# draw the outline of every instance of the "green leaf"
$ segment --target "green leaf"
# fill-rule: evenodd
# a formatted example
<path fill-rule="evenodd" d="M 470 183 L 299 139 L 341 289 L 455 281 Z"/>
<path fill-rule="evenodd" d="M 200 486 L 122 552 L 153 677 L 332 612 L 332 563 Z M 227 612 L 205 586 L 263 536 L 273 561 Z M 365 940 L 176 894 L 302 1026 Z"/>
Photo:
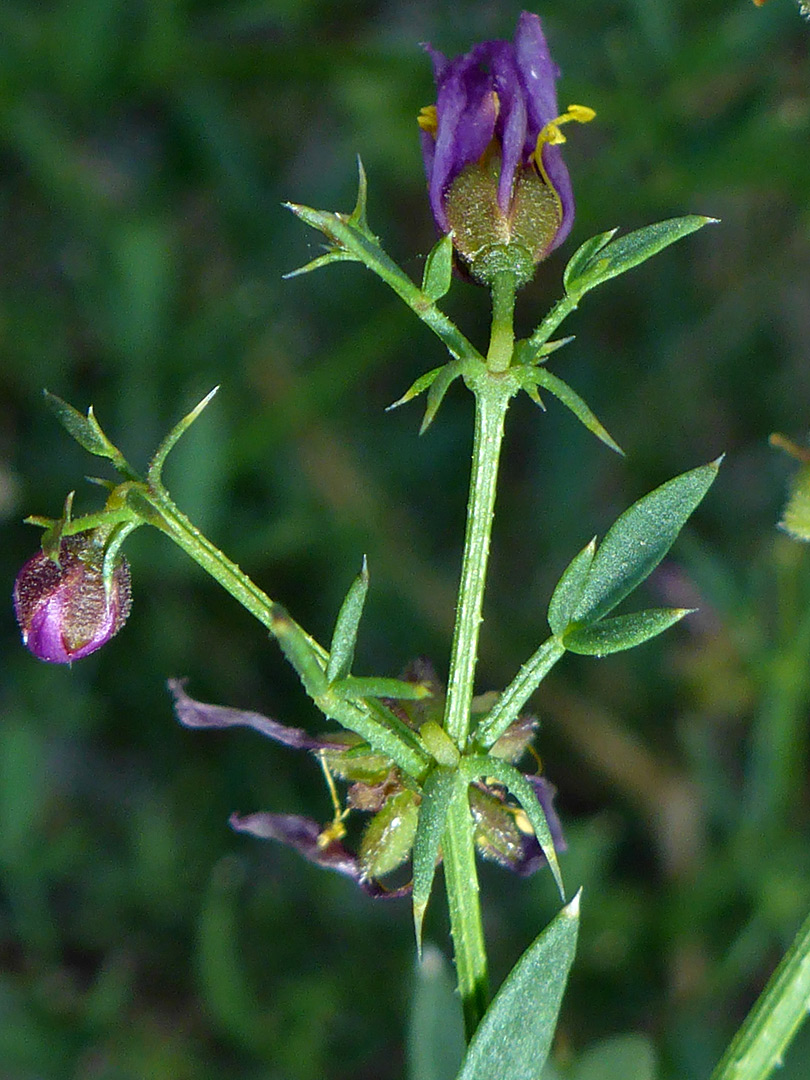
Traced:
<path fill-rule="evenodd" d="M 307 693 L 316 700 L 328 689 L 323 662 L 308 636 L 278 603 L 272 605 L 271 632 L 278 642 L 285 656 L 297 673 Z"/>
<path fill-rule="evenodd" d="M 427 684 L 416 682 L 409 682 L 392 678 L 372 676 L 368 677 L 348 676 L 335 680 L 330 686 L 330 690 L 345 700 L 362 700 L 368 698 L 393 698 L 401 700 L 422 700 L 431 696 L 431 690 Z"/>
<path fill-rule="evenodd" d="M 632 1033 L 610 1037 L 589 1048 L 577 1058 L 568 1080 L 655 1080 L 657 1073 L 655 1052 L 651 1041 L 646 1035 Z"/>
<path fill-rule="evenodd" d="M 453 253 L 452 234 L 446 234 L 436 244 L 427 257 L 422 282 L 422 291 L 430 300 L 435 301 L 445 296 L 451 287 L 452 279 Z"/>
<path fill-rule="evenodd" d="M 721 458 L 683 474 L 667 482 L 634 504 L 622 514 L 608 532 L 597 551 L 581 598 L 572 615 L 572 621 L 592 624 L 615 607 L 652 572 L 668 552 L 683 526 L 704 497 L 716 476 Z"/>
<path fill-rule="evenodd" d="M 591 433 L 595 435 L 607 446 L 623 456 L 624 452 L 607 431 L 583 399 L 565 382 L 543 367 L 533 367 L 527 370 L 536 382 L 560 400 L 580 421 Z"/>
<path fill-rule="evenodd" d="M 427 405 L 419 433 L 420 435 L 424 433 L 433 421 L 447 391 L 454 380 L 463 374 L 467 365 L 465 360 L 455 360 L 444 365 L 430 385 L 428 391 Z"/>
<path fill-rule="evenodd" d="M 553 634 L 561 636 L 571 621 L 571 616 L 581 597 L 593 560 L 596 549 L 596 541 L 594 537 L 571 561 L 557 583 L 548 608 L 548 622 Z"/>
<path fill-rule="evenodd" d="M 584 242 L 577 250 L 569 261 L 564 272 L 563 281 L 566 292 L 576 291 L 571 287 L 571 283 L 576 280 L 591 263 L 596 256 L 610 241 L 619 230 L 615 228 L 597 235 Z"/>
<path fill-rule="evenodd" d="M 342 604 L 336 622 L 331 643 L 329 660 L 327 665 L 326 678 L 329 683 L 347 677 L 351 671 L 359 625 L 361 619 L 369 585 L 369 578 L 366 558 L 364 557 L 361 572 L 352 584 Z"/>
<path fill-rule="evenodd" d="M 575 628 L 564 635 L 565 647 L 573 653 L 601 657 L 639 645 L 656 636 L 680 620 L 694 609 L 652 609 L 602 620 L 591 626 Z"/>
<path fill-rule="evenodd" d="M 215 386 L 189 413 L 178 422 L 161 443 L 150 464 L 147 475 L 150 484 L 157 488 L 161 487 L 162 470 L 168 455 L 182 436 L 200 415 L 218 392 L 220 386 Z"/>
<path fill-rule="evenodd" d="M 421 952 L 422 925 L 433 884 L 442 836 L 445 830 L 450 804 L 453 797 L 465 797 L 466 786 L 456 770 L 438 766 L 431 771 L 422 787 L 422 799 L 413 850 L 413 913 L 417 949 Z"/>
<path fill-rule="evenodd" d="M 606 243 L 596 243 L 609 235 L 604 234 L 589 241 L 576 253 L 566 271 L 566 290 L 569 295 L 580 296 L 606 281 L 633 268 L 678 240 L 692 233 L 709 223 L 716 223 L 718 219 L 697 215 L 687 216 L 666 220 L 640 229 Z M 594 244 L 594 250 L 587 252 L 580 258 L 580 254 L 588 244 Z"/>
<path fill-rule="evenodd" d="M 504 785 L 520 804 L 527 816 L 550 867 L 562 899 L 566 899 L 556 852 L 550 830 L 543 809 L 533 788 L 519 770 L 504 760 L 488 755 L 477 755 L 462 759 L 459 769 L 469 782 L 482 777 L 492 778 Z"/>
<path fill-rule="evenodd" d="M 389 411 L 409 402 L 429 388 L 434 381 L 442 371 L 445 365 L 442 365 L 423 374 L 415 381 L 404 395 L 385 409 Z"/>
<path fill-rule="evenodd" d="M 465 1050 L 462 1013 L 459 999 L 449 965 L 437 947 L 427 944 L 421 959 L 417 964 L 409 1027 L 407 1051 L 408 1061 L 408 1080 L 453 1080 L 460 1066 Z"/>
<path fill-rule="evenodd" d="M 523 955 L 507 977 L 484 1016 L 472 1040 L 457 1080 L 540 1080 L 553 1038 L 562 998 L 576 947 L 579 917 L 580 893 L 560 912 Z"/>
<path fill-rule="evenodd" d="M 87 415 L 83 416 L 78 410 L 57 396 L 46 390 L 43 392 L 46 405 L 72 437 L 86 450 L 91 454 L 110 460 L 116 469 L 129 479 L 136 480 L 140 478 L 129 465 L 121 453 L 106 436 L 95 417 L 92 405 L 88 409 Z"/>

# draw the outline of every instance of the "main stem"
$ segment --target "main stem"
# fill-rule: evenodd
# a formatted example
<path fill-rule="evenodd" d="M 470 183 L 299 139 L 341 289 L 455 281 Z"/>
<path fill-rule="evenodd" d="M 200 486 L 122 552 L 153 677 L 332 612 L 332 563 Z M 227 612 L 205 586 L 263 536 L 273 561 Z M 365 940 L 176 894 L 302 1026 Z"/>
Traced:
<path fill-rule="evenodd" d="M 444 722 L 445 731 L 463 754 L 467 748 L 479 637 L 505 414 L 516 385 L 508 373 L 513 351 L 514 278 L 508 273 L 499 276 L 493 286 L 493 323 L 486 371 L 470 383 L 476 400 L 472 465 L 465 537 Z M 472 1038 L 488 1003 L 487 959 L 482 925 L 474 841 L 474 827 L 466 794 L 452 803 L 442 843 L 446 884 L 459 992 L 461 997 L 467 1038 Z"/>

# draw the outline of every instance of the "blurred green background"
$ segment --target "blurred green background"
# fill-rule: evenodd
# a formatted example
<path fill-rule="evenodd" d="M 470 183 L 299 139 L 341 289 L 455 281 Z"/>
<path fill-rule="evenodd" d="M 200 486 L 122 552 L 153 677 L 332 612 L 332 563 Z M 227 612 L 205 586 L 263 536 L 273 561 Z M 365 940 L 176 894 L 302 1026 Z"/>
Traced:
<path fill-rule="evenodd" d="M 570 132 L 567 154 L 579 205 L 573 236 L 520 298 L 519 329 L 527 334 L 558 295 L 564 260 L 590 234 L 694 211 L 723 220 L 588 297 L 565 327 L 578 338 L 552 360 L 628 452 L 615 457 L 552 401 L 545 415 L 524 399 L 510 413 L 479 678 L 481 689 L 502 685 L 544 636 L 548 592 L 570 556 L 632 501 L 670 476 L 726 452 L 719 481 L 649 588 L 647 599 L 702 609 L 660 640 L 603 661 L 567 658 L 533 703 L 544 724 L 538 744 L 568 831 L 567 882 L 587 886 L 580 948 L 554 1055 L 561 1073 L 598 1039 L 627 1031 L 650 1039 L 664 1080 L 705 1078 L 807 910 L 810 890 L 807 724 L 810 707 L 810 569 L 807 550 L 775 530 L 792 464 L 766 444 L 773 429 L 802 441 L 810 424 L 810 26 L 788 0 L 757 8 L 748 0 L 547 0 L 539 12 L 563 74 L 559 97 L 595 107 L 599 121 Z M 100 504 L 83 475 L 104 469 L 69 440 L 41 404 L 43 386 L 96 414 L 138 466 L 168 427 L 215 383 L 222 392 L 170 460 L 167 481 L 181 508 L 322 640 L 365 552 L 373 580 L 356 670 L 393 675 L 420 653 L 446 671 L 470 448 L 471 398 L 454 386 L 433 429 L 417 439 L 420 405 L 383 412 L 419 374 L 443 361 L 440 345 L 368 272 L 349 264 L 283 283 L 280 276 L 319 253 L 319 239 L 279 206 L 286 199 L 347 211 L 354 203 L 358 152 L 369 174 L 371 227 L 414 278 L 433 242 L 414 115 L 434 97 L 424 40 L 454 55 L 484 37 L 511 37 L 519 7 L 487 1 L 335 0 L 5 0 L 0 8 L 0 539 L 4 593 L 39 540 L 24 515 L 56 515 L 73 487 L 78 513 Z M 128 626 L 110 646 L 70 670 L 39 664 L 21 648 L 9 603 L 0 617 L 0 1075 L 1 1080 L 392 1080 L 401 1076 L 414 951 L 407 903 L 370 902 L 342 878 L 317 871 L 291 852 L 230 833 L 228 812 L 264 809 L 328 816 L 328 801 L 315 763 L 247 732 L 191 733 L 175 725 L 164 680 L 187 674 L 191 694 L 318 730 L 321 723 L 260 627 L 164 539 L 141 529 L 128 544 L 136 599 Z M 497 981 L 556 908 L 545 876 L 519 882 L 485 867 L 484 912 Z M 446 307 L 477 343 L 486 340 L 486 294 L 458 283 Z M 789 1053 L 782 1077 L 807 1077 L 810 1039 Z M 446 924 L 436 903 L 428 936 L 447 950 Z"/>

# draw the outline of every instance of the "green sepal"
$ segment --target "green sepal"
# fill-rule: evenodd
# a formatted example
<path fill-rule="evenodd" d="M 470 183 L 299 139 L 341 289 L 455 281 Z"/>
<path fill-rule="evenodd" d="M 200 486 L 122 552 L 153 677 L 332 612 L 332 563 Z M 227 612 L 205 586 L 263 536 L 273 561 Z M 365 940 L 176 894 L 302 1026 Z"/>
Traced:
<path fill-rule="evenodd" d="M 450 805 L 453 798 L 465 797 L 467 786 L 456 770 L 437 766 L 428 775 L 422 787 L 422 799 L 413 849 L 413 914 L 417 948 L 421 956 L 423 920 L 432 889 L 442 837 L 446 826 Z"/>
<path fill-rule="evenodd" d="M 504 760 L 487 755 L 477 755 L 463 758 L 458 769 L 468 782 L 481 778 L 492 778 L 505 786 L 510 793 L 519 803 L 525 812 L 534 831 L 543 853 L 547 860 L 562 899 L 566 899 L 560 869 L 549 826 L 541 805 L 534 790 L 520 771 Z"/>
<path fill-rule="evenodd" d="M 416 794 L 407 788 L 390 796 L 381 810 L 371 819 L 362 836 L 358 853 L 363 878 L 378 878 L 396 869 L 403 864 L 411 852 L 417 827 L 419 812 Z"/>
<path fill-rule="evenodd" d="M 667 482 L 635 503 L 618 518 L 597 549 L 581 598 L 571 616 L 572 621 L 591 625 L 614 608 L 650 574 L 666 555 L 685 523 L 704 497 L 716 477 L 721 458 L 685 473 Z"/>
<path fill-rule="evenodd" d="M 573 257 L 565 273 L 565 285 L 567 294 L 579 297 L 604 282 L 633 268 L 682 238 L 711 223 L 717 223 L 717 219 L 699 215 L 689 215 L 683 217 L 670 219 L 647 226 L 613 240 L 610 234 L 605 233 L 587 242 Z M 594 250 L 583 252 L 588 244 L 594 244 Z"/>
<path fill-rule="evenodd" d="M 550 601 L 547 614 L 548 622 L 553 634 L 560 636 L 569 625 L 572 615 L 580 600 L 591 568 L 596 550 L 596 539 L 594 538 L 573 558 L 557 583 Z"/>
<path fill-rule="evenodd" d="M 564 635 L 565 646 L 569 651 L 577 654 L 601 657 L 640 645 L 661 633 L 696 609 L 650 609 L 602 620 L 591 626 L 574 627 Z"/>
<path fill-rule="evenodd" d="M 72 491 L 66 496 L 62 514 L 59 519 L 52 520 L 47 523 L 41 539 L 41 549 L 46 556 L 58 565 L 60 548 L 67 529 L 71 521 L 73 503 L 76 491 Z M 35 524 L 39 522 L 28 519 L 30 523 Z"/>
<path fill-rule="evenodd" d="M 428 255 L 426 260 L 422 283 L 422 291 L 430 300 L 435 301 L 440 299 L 447 294 L 452 284 L 453 251 L 452 233 L 448 233 L 439 240 Z"/>
<path fill-rule="evenodd" d="M 162 470 L 168 455 L 183 435 L 190 427 L 208 405 L 219 390 L 219 386 L 215 386 L 193 409 L 176 424 L 160 444 L 150 463 L 147 474 L 148 483 L 157 489 L 161 488 Z"/>
<path fill-rule="evenodd" d="M 367 561 L 364 556 L 361 571 L 350 587 L 338 614 L 331 642 L 330 654 L 326 672 L 327 681 L 331 684 L 337 680 L 344 679 L 350 674 L 353 661 L 358 630 L 368 592 L 369 580 Z"/>
<path fill-rule="evenodd" d="M 46 389 L 43 393 L 47 406 L 71 436 L 89 453 L 109 460 L 118 471 L 129 479 L 135 480 L 139 478 L 118 449 L 107 437 L 101 428 L 94 414 L 93 407 L 89 406 L 86 417 L 72 406 Z"/>
<path fill-rule="evenodd" d="M 419 727 L 419 737 L 428 752 L 439 765 L 452 768 L 457 766 L 460 755 L 458 748 L 442 726 L 433 720 L 428 720 Z"/>
<path fill-rule="evenodd" d="M 111 596 L 114 583 L 114 576 L 118 561 L 120 549 L 124 541 L 132 532 L 144 523 L 139 520 L 120 523 L 112 529 L 105 544 L 103 564 L 103 579 L 107 598 Z"/>
<path fill-rule="evenodd" d="M 612 239 L 618 231 L 617 227 L 590 238 L 580 246 L 569 261 L 564 271 L 563 280 L 564 287 L 567 293 L 575 291 L 573 284 L 583 273 L 601 251 Z"/>
<path fill-rule="evenodd" d="M 293 619 L 288 614 L 280 604 L 273 604 L 271 615 L 271 630 L 285 656 L 299 676 L 306 691 L 315 700 L 325 693 L 328 687 L 323 661 L 314 648 L 309 638 Z"/>
<path fill-rule="evenodd" d="M 573 413 L 587 429 L 611 449 L 623 456 L 624 452 L 610 435 L 583 399 L 565 382 L 543 367 L 531 366 L 524 366 L 511 369 L 517 374 L 523 388 L 537 404 L 542 404 L 537 393 L 537 386 L 541 386 L 552 394 Z"/>
<path fill-rule="evenodd" d="M 406 681 L 385 677 L 374 677 L 346 676 L 330 683 L 329 690 L 344 700 L 357 701 L 373 698 L 386 698 L 402 700 L 422 700 L 432 695 L 430 688 L 423 683 Z"/>
<path fill-rule="evenodd" d="M 578 892 L 524 953 L 504 981 L 476 1030 L 456 1080 L 539 1080 L 551 1048 L 563 995 L 576 950 L 581 892 Z"/>

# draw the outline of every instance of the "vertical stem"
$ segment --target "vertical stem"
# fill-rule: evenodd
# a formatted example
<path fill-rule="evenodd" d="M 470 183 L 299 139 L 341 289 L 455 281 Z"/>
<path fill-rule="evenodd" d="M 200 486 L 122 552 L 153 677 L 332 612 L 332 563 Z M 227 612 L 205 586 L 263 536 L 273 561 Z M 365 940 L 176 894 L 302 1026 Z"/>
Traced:
<path fill-rule="evenodd" d="M 486 1009 L 488 1001 L 487 959 L 482 926 L 472 820 L 465 790 L 463 797 L 453 799 L 442 844 L 450 921 L 454 948 L 457 983 L 462 1002 L 466 1040 L 470 1041 Z"/>
<path fill-rule="evenodd" d="M 444 723 L 445 731 L 463 754 L 467 745 L 481 620 L 497 482 L 499 460 L 507 407 L 517 385 L 508 375 L 514 347 L 513 317 L 516 286 L 512 272 L 499 273 L 492 287 L 493 317 L 486 372 L 471 385 L 476 401 L 475 423 L 469 501 Z M 482 926 L 472 818 L 466 791 L 452 802 L 442 841 L 446 887 L 459 990 L 462 1001 L 466 1036 L 469 1041 L 483 1016 L 488 1000 L 487 960 Z"/>
<path fill-rule="evenodd" d="M 444 729 L 463 753 L 467 742 L 484 593 L 497 482 L 498 467 L 506 410 L 514 388 L 510 385 L 487 376 L 483 381 L 487 384 L 476 388 L 476 410 L 472 468 L 466 532 L 451 659 Z"/>

